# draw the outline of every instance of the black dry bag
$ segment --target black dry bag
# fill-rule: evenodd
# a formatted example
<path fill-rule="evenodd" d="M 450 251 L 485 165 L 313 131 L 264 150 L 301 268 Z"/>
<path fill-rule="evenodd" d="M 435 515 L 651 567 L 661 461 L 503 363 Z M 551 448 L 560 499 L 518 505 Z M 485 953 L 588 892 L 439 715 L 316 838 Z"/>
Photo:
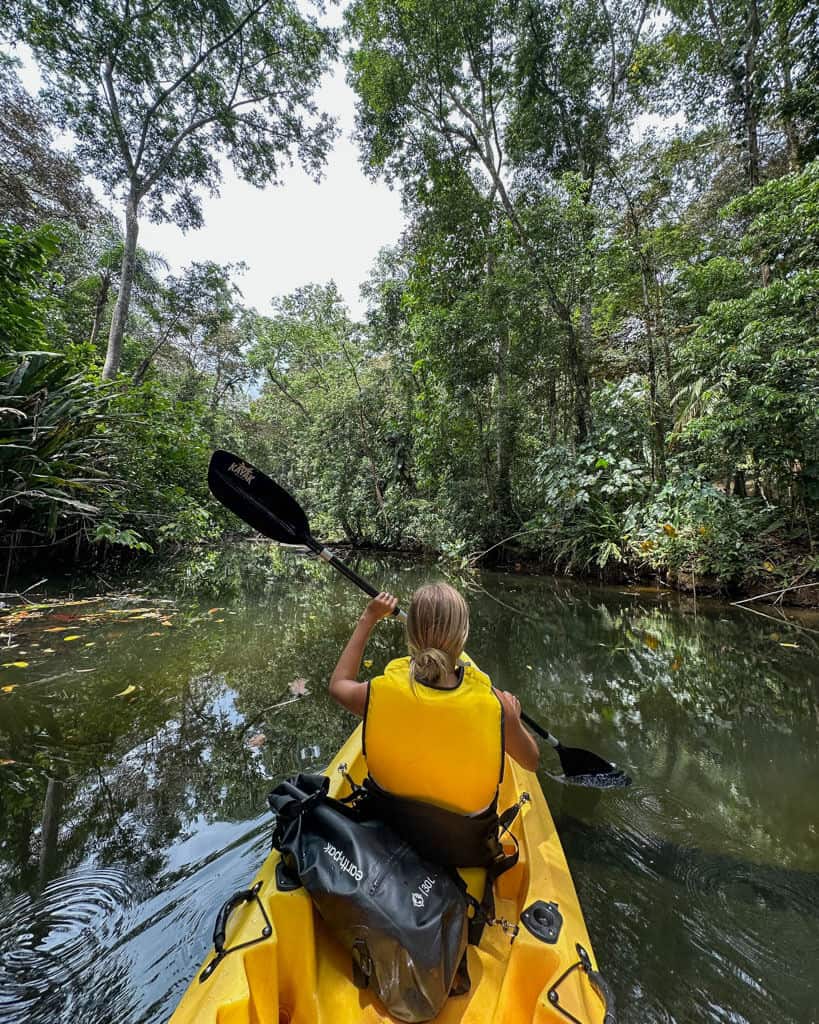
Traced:
<path fill-rule="evenodd" d="M 468 978 L 465 972 L 469 898 L 456 871 L 426 862 L 385 824 L 367 817 L 366 810 L 328 797 L 328 777 L 301 774 L 277 786 L 267 798 L 276 818 L 272 845 L 281 852 L 287 874 L 295 876 L 310 894 L 321 917 L 351 955 L 353 979 L 359 987 L 369 987 L 394 1017 L 405 1022 L 424 1022 L 438 1015 L 449 994 L 468 990 Z"/>

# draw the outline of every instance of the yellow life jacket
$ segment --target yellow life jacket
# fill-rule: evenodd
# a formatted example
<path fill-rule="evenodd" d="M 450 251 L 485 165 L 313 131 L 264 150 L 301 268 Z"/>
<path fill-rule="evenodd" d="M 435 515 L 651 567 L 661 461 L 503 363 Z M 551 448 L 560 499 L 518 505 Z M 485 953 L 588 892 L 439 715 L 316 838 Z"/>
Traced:
<path fill-rule="evenodd" d="M 379 786 L 396 796 L 425 801 L 462 814 L 472 814 L 485 808 L 495 799 L 503 770 L 503 729 L 502 706 L 493 692 L 490 678 L 464 657 L 462 682 L 450 689 L 436 688 L 410 679 L 410 657 L 390 661 L 382 675 L 372 679 L 369 685 L 363 732 L 364 751 L 370 775 Z"/>

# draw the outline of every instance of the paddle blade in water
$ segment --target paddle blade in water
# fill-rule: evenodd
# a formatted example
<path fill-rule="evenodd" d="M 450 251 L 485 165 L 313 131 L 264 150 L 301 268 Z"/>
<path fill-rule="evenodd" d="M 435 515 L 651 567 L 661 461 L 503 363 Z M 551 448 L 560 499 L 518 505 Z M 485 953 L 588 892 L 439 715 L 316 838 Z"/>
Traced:
<path fill-rule="evenodd" d="M 311 539 L 309 525 L 304 512 L 292 497 L 272 480 L 243 459 L 226 451 L 218 450 L 212 454 L 208 474 L 208 484 L 213 495 L 224 505 L 266 537 L 281 543 L 308 543 Z"/>
<path fill-rule="evenodd" d="M 566 747 L 561 744 L 556 750 L 564 772 L 568 777 L 577 776 L 590 776 L 610 774 L 619 772 L 614 765 L 593 752 L 580 748 Z"/>

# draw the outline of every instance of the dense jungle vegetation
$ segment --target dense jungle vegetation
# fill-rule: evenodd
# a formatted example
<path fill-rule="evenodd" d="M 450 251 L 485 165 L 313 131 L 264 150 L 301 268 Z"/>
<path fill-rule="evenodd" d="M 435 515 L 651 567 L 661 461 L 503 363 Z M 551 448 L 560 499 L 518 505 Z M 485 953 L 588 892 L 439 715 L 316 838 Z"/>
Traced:
<path fill-rule="evenodd" d="M 464 565 L 479 555 L 575 572 L 662 576 L 670 582 L 765 590 L 816 580 L 819 496 L 819 8 L 806 0 L 352 0 L 339 31 L 291 0 L 174 0 L 155 6 L 138 0 L 14 0 L 0 15 L 0 517 L 6 584 L 38 559 L 54 566 L 195 552 L 197 572 L 216 564 L 219 538 L 241 528 L 208 497 L 204 472 L 213 446 L 236 449 L 291 489 L 308 510 L 317 535 L 364 545 L 432 552 Z M 310 282 L 259 312 L 241 299 L 241 266 L 196 262 L 178 272 L 139 246 L 139 224 L 146 217 L 194 229 L 202 223 L 201 196 L 217 190 L 224 165 L 259 187 L 274 185 L 289 158 L 319 176 L 336 131 L 313 97 L 321 76 L 341 59 L 357 97 L 357 138 L 364 168 L 401 189 L 407 221 L 405 233 L 379 255 L 362 287 L 368 312 L 361 323 L 351 317 L 333 282 Z M 24 43 L 46 85 L 35 97 L 21 85 L 15 49 Z M 113 220 L 88 190 L 92 178 L 122 213 Z"/>

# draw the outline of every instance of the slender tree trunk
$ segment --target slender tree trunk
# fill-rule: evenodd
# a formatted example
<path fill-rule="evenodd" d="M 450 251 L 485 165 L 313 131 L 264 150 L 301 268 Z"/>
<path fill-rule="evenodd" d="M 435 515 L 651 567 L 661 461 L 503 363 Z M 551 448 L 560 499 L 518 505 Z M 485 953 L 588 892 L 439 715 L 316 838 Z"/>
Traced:
<path fill-rule="evenodd" d="M 759 13 L 756 0 L 751 0 L 746 24 L 747 34 L 743 58 L 744 62 L 742 87 L 743 115 L 745 138 L 748 185 L 753 189 L 760 184 L 760 158 L 758 128 L 758 101 L 757 72 L 755 59 L 757 47 L 761 32 Z"/>
<path fill-rule="evenodd" d="M 106 358 L 102 375 L 103 380 L 111 380 L 116 376 L 120 368 L 123 338 L 128 315 L 131 293 L 135 271 L 137 241 L 139 228 L 138 219 L 138 197 L 131 191 L 126 204 L 126 234 L 121 266 L 120 287 L 114 310 L 109 336 Z"/>
<path fill-rule="evenodd" d="M 566 354 L 573 393 L 575 441 L 581 443 L 587 440 L 591 431 L 591 384 L 581 338 L 570 319 L 565 319 L 564 324 L 567 336 Z"/>
<path fill-rule="evenodd" d="M 640 263 L 642 292 L 644 311 L 644 322 L 646 334 L 649 387 L 652 448 L 652 476 L 655 482 L 665 482 L 665 458 L 664 448 L 665 432 L 658 400 L 658 376 L 656 363 L 655 338 L 648 284 L 648 271 L 641 253 Z"/>
<path fill-rule="evenodd" d="M 111 275 L 110 268 L 107 266 L 102 275 L 95 305 L 94 316 L 89 340 L 92 346 L 96 344 L 109 294 L 111 282 Z"/>
<path fill-rule="evenodd" d="M 500 331 L 496 372 L 497 390 L 497 429 L 495 466 L 496 470 L 496 511 L 501 525 L 508 523 L 512 515 L 512 501 L 511 468 L 514 444 L 514 432 L 509 394 L 509 365 L 510 345 L 509 328 L 505 324 Z"/>

